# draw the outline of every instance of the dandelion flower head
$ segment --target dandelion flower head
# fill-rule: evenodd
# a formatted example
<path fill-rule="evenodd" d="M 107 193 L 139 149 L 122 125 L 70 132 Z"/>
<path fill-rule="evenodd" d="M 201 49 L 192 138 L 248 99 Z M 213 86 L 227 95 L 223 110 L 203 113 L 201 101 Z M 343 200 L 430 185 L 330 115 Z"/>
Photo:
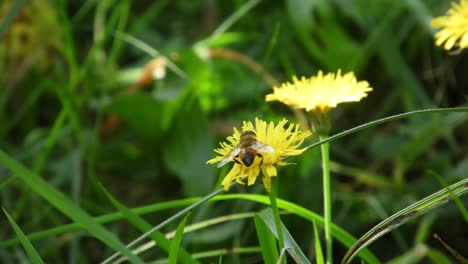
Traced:
<path fill-rule="evenodd" d="M 438 46 L 442 46 L 446 50 L 450 50 L 455 47 L 458 47 L 458 49 L 462 49 L 468 47 L 468 0 L 462 0 L 458 3 L 452 3 L 452 7 L 447 12 L 444 16 L 437 17 L 432 19 L 431 23 L 432 27 L 442 29 L 435 34 L 436 43 L 434 43 Z"/>
<path fill-rule="evenodd" d="M 305 138 L 311 135 L 310 131 L 300 132 L 298 124 L 290 124 L 285 128 L 288 121 L 285 119 L 281 120 L 276 126 L 273 122 L 268 123 L 260 119 L 256 118 L 255 125 L 251 122 L 244 122 L 240 132 L 234 127 L 234 134 L 228 137 L 226 142 L 219 143 L 221 147 L 213 150 L 220 155 L 206 162 L 209 164 L 213 164 L 221 162 L 241 143 L 241 134 L 248 131 L 254 132 L 257 140 L 272 147 L 275 151 L 271 152 L 259 152 L 260 155 L 255 157 L 252 164 L 249 167 L 244 165 L 237 155 L 234 159 L 234 165 L 221 183 L 227 191 L 233 181 L 244 184 L 241 180 L 247 176 L 247 185 L 253 185 L 260 174 L 262 175 L 263 183 L 267 191 L 271 192 L 271 177 L 277 176 L 277 170 L 275 165 L 285 166 L 289 164 L 283 160 L 290 156 L 294 156 L 302 154 L 306 150 L 305 148 L 299 149 Z"/>
<path fill-rule="evenodd" d="M 360 101 L 362 98 L 367 96 L 367 92 L 372 91 L 372 89 L 367 81 L 357 81 L 353 72 L 349 72 L 341 76 L 341 69 L 336 74 L 330 73 L 324 75 L 320 70 L 317 75 L 309 78 L 302 77 L 301 80 L 294 76 L 292 83 L 287 82 L 278 87 L 274 87 L 274 93 L 266 95 L 266 101 L 279 101 L 285 104 L 290 105 L 296 108 L 303 108 L 307 111 L 313 111 L 326 112 L 332 108 L 335 108 L 339 103 Z"/>

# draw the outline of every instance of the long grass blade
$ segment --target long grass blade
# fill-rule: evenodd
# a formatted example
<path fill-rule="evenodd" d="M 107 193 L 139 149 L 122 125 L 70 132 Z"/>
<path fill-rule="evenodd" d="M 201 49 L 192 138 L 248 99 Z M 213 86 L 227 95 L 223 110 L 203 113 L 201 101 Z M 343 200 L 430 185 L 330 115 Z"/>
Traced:
<path fill-rule="evenodd" d="M 183 234 L 184 234 L 184 230 L 187 220 L 190 216 L 190 212 L 189 212 L 180 223 L 177 228 L 176 233 L 173 239 L 172 239 L 168 260 L 168 264 L 177 264 L 179 251 L 182 240 Z"/>
<path fill-rule="evenodd" d="M 129 251 L 114 235 L 99 224 L 90 216 L 61 192 L 53 187 L 48 183 L 37 175 L 33 173 L 2 151 L 0 149 L 0 163 L 7 168 L 20 179 L 23 183 L 45 199 L 60 211 L 79 224 L 87 230 L 91 234 L 103 242 L 108 246 L 126 256 L 135 263 L 143 263 L 140 259 Z"/>
<path fill-rule="evenodd" d="M 246 200 L 260 203 L 265 205 L 269 205 L 269 200 L 268 196 L 249 194 L 232 194 L 216 195 L 224 191 L 220 189 L 217 194 L 212 193 L 210 197 L 197 197 L 159 203 L 132 209 L 135 214 L 141 215 L 186 206 L 188 207 L 169 218 L 127 245 L 127 247 L 132 247 L 155 231 L 172 222 L 183 214 L 195 208 L 208 200 L 215 201 L 240 200 Z M 278 208 L 286 210 L 313 223 L 315 221 L 318 226 L 323 227 L 323 218 L 319 215 L 301 206 L 278 198 Z M 49 236 L 82 229 L 80 225 L 70 224 L 33 234 L 28 239 L 37 239 Z M 345 246 L 349 248 L 358 240 L 336 225 L 332 224 L 332 234 L 336 240 L 340 242 Z M 98 223 L 107 223 L 125 218 L 121 213 L 112 213 L 94 218 Z M 380 263 L 378 259 L 368 250 L 364 249 L 357 254 L 368 263 Z M 0 247 L 11 246 L 19 243 L 15 238 L 2 243 L 0 241 Z M 110 261 L 116 257 L 118 253 L 115 254 Z"/>
<path fill-rule="evenodd" d="M 237 21 L 260 2 L 260 0 L 251 0 L 246 3 L 229 17 L 214 31 L 210 37 L 210 38 L 214 38 L 219 35 L 223 33 L 227 30 Z"/>
<path fill-rule="evenodd" d="M 457 196 L 452 196 L 453 199 L 455 203 L 459 209 L 464 218 L 465 222 L 467 222 L 468 224 L 468 212 L 464 205 L 461 201 Z M 429 171 L 428 173 L 436 178 L 439 183 L 445 188 L 448 188 L 448 184 L 444 181 L 440 175 L 432 171 Z M 450 193 L 450 189 L 446 189 L 449 191 Z"/>
<path fill-rule="evenodd" d="M 199 206 L 205 202 L 211 199 L 217 195 L 223 192 L 225 190 L 222 188 L 204 197 L 198 201 L 190 205 L 185 208 L 167 219 L 143 234 L 139 237 L 128 244 L 127 243 L 126 248 L 130 248 L 132 247 L 147 237 L 152 233 L 160 229 L 166 225 L 174 221 L 183 215 L 187 213 L 193 209 Z M 118 257 L 119 253 L 120 252 L 117 252 L 111 256 L 103 261 L 102 264 L 109 263 L 117 257 Z M 235 183 L 231 184 L 234 185 Z"/>
<path fill-rule="evenodd" d="M 410 220 L 425 213 L 430 210 L 435 208 L 449 201 L 454 197 L 457 197 L 462 195 L 468 191 L 468 178 L 467 178 L 456 183 L 445 189 L 443 189 L 411 205 L 389 217 L 370 230 L 357 241 L 348 251 L 342 261 L 342 263 L 349 263 L 358 252 L 385 234 L 395 229 Z"/>
<path fill-rule="evenodd" d="M 248 218 L 253 218 L 255 215 L 255 213 L 250 212 L 246 213 L 242 213 L 230 215 L 226 215 L 209 219 L 186 226 L 184 230 L 184 234 L 185 234 L 210 227 L 210 226 L 226 222 Z M 156 241 L 149 241 L 139 246 L 132 251 L 136 254 L 139 254 L 144 251 L 148 250 L 156 245 Z M 165 237 L 168 241 L 168 248 L 170 248 L 170 239 L 174 237 L 175 231 L 166 233 Z M 179 257 L 181 262 L 183 261 L 184 253 L 181 248 L 179 253 Z M 126 260 L 123 256 L 114 262 L 116 264 L 120 263 Z M 190 253 L 190 257 L 196 260 L 194 255 Z M 151 237 L 154 235 L 152 234 L 149 236 Z M 158 231 L 155 232 L 158 233 Z"/>
<path fill-rule="evenodd" d="M 101 189 L 113 205 L 115 207 L 121 212 L 130 223 L 141 231 L 145 232 L 151 229 L 152 227 L 149 223 L 126 207 L 118 201 L 100 184 Z M 154 241 L 153 245 L 156 244 L 162 249 L 168 253 L 169 253 L 171 246 L 171 242 L 165 235 L 158 231 L 154 231 L 149 237 Z M 192 258 L 191 254 L 187 252 L 184 248 L 180 247 L 179 250 L 179 259 L 180 263 L 189 263 L 187 264 L 200 263 L 193 258 Z M 138 254 L 138 251 L 133 253 Z"/>
<path fill-rule="evenodd" d="M 218 257 L 221 260 L 217 263 L 222 263 L 222 256 L 231 254 L 256 254 L 261 252 L 261 249 L 258 247 L 238 247 L 234 248 L 228 248 L 218 249 L 206 251 L 201 252 L 193 253 L 193 257 L 197 259 Z M 152 264 L 166 264 L 168 260 L 166 259 L 162 259 L 152 262 Z M 208 262 L 208 261 L 204 263 L 214 263 L 214 261 Z"/>
<path fill-rule="evenodd" d="M 312 223 L 315 222 L 319 226 L 323 228 L 324 224 L 323 217 L 299 205 L 281 199 L 277 199 L 278 207 L 289 212 L 305 219 Z M 269 200 L 268 196 L 249 194 L 226 194 L 218 196 L 213 199 L 214 201 L 221 200 L 227 200 L 236 199 L 247 200 L 257 202 L 262 204 L 269 205 Z M 332 223 L 331 227 L 332 235 L 335 239 L 347 247 L 351 247 L 352 245 L 356 243 L 357 239 L 338 226 Z M 369 250 L 365 249 L 357 254 L 367 263 L 381 263 Z"/>
<path fill-rule="evenodd" d="M 188 198 L 158 203 L 144 206 L 132 209 L 130 209 L 134 214 L 139 215 L 144 215 L 149 213 L 153 213 L 165 210 L 177 208 L 193 204 L 201 199 L 198 197 L 194 197 L 192 198 Z M 82 228 L 84 227 L 77 223 L 68 224 L 37 232 L 27 235 L 27 238 L 31 241 L 43 238 L 57 235 L 75 231 L 84 229 Z M 94 221 L 101 224 L 112 222 L 123 219 L 126 219 L 122 212 L 116 212 L 107 214 L 93 218 Z M 0 247 L 10 247 L 18 244 L 19 240 L 16 238 L 7 240 L 3 241 L 0 241 Z M 13 179 L 15 177 L 10 177 Z"/>
<path fill-rule="evenodd" d="M 461 254 L 456 250 L 448 244 L 441 238 L 436 234 L 434 234 L 434 238 L 438 240 L 445 248 L 458 262 L 459 263 L 464 264 L 468 264 L 468 260 Z"/>
<path fill-rule="evenodd" d="M 3 210 L 7 218 L 21 242 L 32 263 L 36 264 L 40 264 L 44 263 L 39 255 L 28 239 L 26 237 L 20 228 L 13 219 L 3 207 Z"/>
<path fill-rule="evenodd" d="M 426 257 L 429 252 L 429 249 L 426 245 L 422 244 L 418 244 L 420 245 L 415 245 L 415 247 L 407 251 L 403 254 L 387 262 L 386 264 L 391 264 L 410 263 L 419 263 Z"/>
<path fill-rule="evenodd" d="M 365 129 L 395 120 L 401 119 L 420 114 L 446 113 L 455 112 L 468 112 L 468 107 L 457 107 L 455 108 L 444 108 L 430 109 L 418 110 L 395 115 L 376 120 L 363 124 L 347 130 L 341 132 L 327 138 L 314 143 L 305 148 L 313 148 L 328 142 L 330 142 L 346 136 Z"/>
<path fill-rule="evenodd" d="M 257 235 L 262 253 L 263 258 L 263 262 L 267 264 L 273 264 L 277 263 L 278 259 L 278 253 L 276 245 L 276 238 L 272 234 L 272 233 L 268 228 L 262 219 L 258 215 L 254 215 L 254 221 Z"/>
<path fill-rule="evenodd" d="M 284 237 L 285 248 L 291 257 L 294 259 L 296 263 L 301 263 L 305 264 L 310 263 L 309 261 L 301 249 L 295 241 L 285 226 L 281 222 L 281 225 Z M 258 215 L 263 222 L 267 225 L 271 232 L 276 236 L 278 236 L 275 222 L 273 214 L 271 208 L 267 208 L 258 213 Z"/>
<path fill-rule="evenodd" d="M 313 224 L 314 230 L 314 242 L 316 258 L 316 262 L 317 264 L 321 264 L 325 263 L 325 262 L 322 249 L 319 235 L 317 227 L 314 220 Z"/>
<path fill-rule="evenodd" d="M 155 57 L 159 56 L 163 57 L 167 64 L 169 69 L 170 69 L 176 73 L 177 75 L 183 79 L 188 80 L 190 79 L 188 75 L 173 62 L 167 57 L 162 55 L 162 54 L 155 49 L 144 42 L 136 38 L 129 34 L 122 32 L 118 31 L 115 33 L 116 37 L 121 39 L 129 43 L 150 55 L 150 56 Z"/>

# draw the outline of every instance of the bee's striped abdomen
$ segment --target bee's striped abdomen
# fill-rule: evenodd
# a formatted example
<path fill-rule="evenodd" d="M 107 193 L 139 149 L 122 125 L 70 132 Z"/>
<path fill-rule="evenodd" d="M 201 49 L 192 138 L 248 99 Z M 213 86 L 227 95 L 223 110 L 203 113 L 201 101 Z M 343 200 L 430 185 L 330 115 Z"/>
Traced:
<path fill-rule="evenodd" d="M 256 136 L 255 132 L 251 131 L 246 131 L 242 133 L 240 137 L 240 144 L 242 148 L 248 148 L 255 144 L 256 140 Z"/>

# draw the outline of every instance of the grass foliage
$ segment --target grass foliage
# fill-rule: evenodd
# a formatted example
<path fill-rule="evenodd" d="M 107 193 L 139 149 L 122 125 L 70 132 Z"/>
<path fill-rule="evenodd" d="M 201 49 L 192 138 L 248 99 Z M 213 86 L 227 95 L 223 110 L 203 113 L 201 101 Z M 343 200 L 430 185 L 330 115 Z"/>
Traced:
<path fill-rule="evenodd" d="M 0 219 L 0 263 L 99 263 L 114 255 L 113 261 L 172 263 L 275 263 L 282 258 L 289 263 L 323 263 L 325 254 L 320 144 L 330 142 L 333 221 L 332 227 L 334 263 L 339 263 L 349 250 L 359 248 L 356 259 L 365 263 L 447 263 L 465 257 L 468 243 L 466 181 L 468 169 L 467 51 L 451 54 L 435 46 L 429 19 L 445 13 L 451 1 L 425 0 L 403 1 L 384 0 L 184 1 L 147 1 L 115 0 L 93 1 L 40 0 L 20 1 L 5 0 L 0 7 L 0 202 L 5 213 Z M 266 103 L 264 97 L 275 85 L 290 80 L 292 76 L 313 76 L 319 70 L 334 72 L 338 70 L 355 72 L 359 80 L 367 80 L 374 89 L 361 103 L 343 105 L 333 111 L 331 136 L 323 140 L 311 136 L 304 145 L 309 147 L 304 154 L 288 161 L 297 164 L 279 169 L 277 193 L 286 250 L 279 252 L 275 235 L 277 231 L 263 186 L 232 185 L 228 194 L 221 194 L 220 183 L 230 166 L 217 169 L 204 163 L 213 156 L 213 148 L 245 120 L 253 121 L 255 117 L 275 121 L 285 118 L 307 129 L 303 114 L 278 103 Z M 363 240 L 357 240 L 370 230 L 372 243 L 362 250 Z M 432 236 L 436 233 L 446 244 L 442 244 Z"/>

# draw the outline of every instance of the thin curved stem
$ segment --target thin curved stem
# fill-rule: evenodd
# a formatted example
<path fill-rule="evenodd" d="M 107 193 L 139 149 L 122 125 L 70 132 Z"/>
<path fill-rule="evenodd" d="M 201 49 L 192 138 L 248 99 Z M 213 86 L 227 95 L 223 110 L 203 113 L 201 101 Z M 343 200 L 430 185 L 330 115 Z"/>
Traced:
<path fill-rule="evenodd" d="M 332 250 L 332 245 L 331 224 L 332 220 L 331 197 L 331 184 L 329 162 L 329 144 L 328 142 L 321 145 L 322 161 L 323 186 L 324 218 L 325 239 L 326 243 L 326 263 L 331 264 L 333 259 Z M 321 141 L 328 136 L 324 135 L 319 137 Z"/>
<path fill-rule="evenodd" d="M 319 141 L 305 147 L 307 149 L 319 146 L 327 142 L 330 142 L 367 128 L 391 121 L 406 118 L 413 115 L 429 113 L 433 113 L 456 112 L 468 112 L 468 107 L 457 107 L 453 108 L 444 108 L 430 109 L 418 110 L 399 114 L 383 118 L 366 123 L 344 131 L 334 135 L 327 138 L 322 139 Z"/>

